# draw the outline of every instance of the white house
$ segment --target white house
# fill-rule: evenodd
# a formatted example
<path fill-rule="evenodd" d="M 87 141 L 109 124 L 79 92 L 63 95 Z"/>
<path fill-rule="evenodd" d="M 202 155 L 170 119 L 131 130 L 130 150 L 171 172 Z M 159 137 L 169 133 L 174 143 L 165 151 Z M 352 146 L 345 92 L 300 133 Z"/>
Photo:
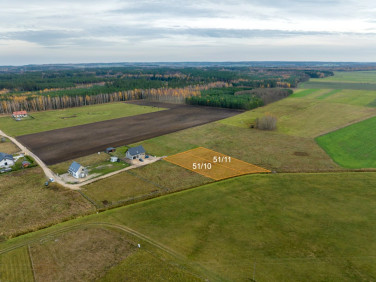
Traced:
<path fill-rule="evenodd" d="M 14 117 L 12 118 L 20 118 L 27 117 L 27 112 L 25 111 L 15 111 L 17 112 L 13 112 L 12 116 Z"/>
<path fill-rule="evenodd" d="M 145 150 L 142 145 L 135 147 L 131 148 L 130 147 L 126 153 L 126 158 L 131 159 L 137 159 L 144 158 L 145 156 Z"/>
<path fill-rule="evenodd" d="M 87 169 L 78 163 L 74 161 L 73 162 L 69 168 L 68 171 L 69 175 L 70 174 L 74 177 L 78 179 L 79 178 L 85 178 L 88 174 L 88 173 Z"/>
<path fill-rule="evenodd" d="M 5 153 L 1 153 L 0 151 L 0 168 L 5 168 L 10 167 L 14 165 L 14 160 L 13 156 Z"/>

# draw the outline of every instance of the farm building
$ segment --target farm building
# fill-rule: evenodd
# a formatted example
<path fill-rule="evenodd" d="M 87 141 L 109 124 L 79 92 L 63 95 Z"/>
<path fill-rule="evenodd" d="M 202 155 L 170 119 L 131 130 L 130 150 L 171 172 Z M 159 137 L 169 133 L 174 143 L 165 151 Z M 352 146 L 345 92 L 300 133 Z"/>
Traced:
<path fill-rule="evenodd" d="M 27 117 L 27 112 L 25 111 L 15 111 L 17 112 L 13 112 L 12 116 L 14 117 L 12 118 L 20 118 Z"/>
<path fill-rule="evenodd" d="M 72 175 L 73 177 L 78 178 L 83 178 L 87 176 L 88 174 L 88 173 L 87 169 L 78 163 L 74 161 L 73 161 L 71 165 L 68 170 L 68 173 Z"/>
<path fill-rule="evenodd" d="M 9 154 L 3 153 L 0 152 L 0 168 L 10 167 L 14 165 L 14 160 L 13 156 Z"/>
<path fill-rule="evenodd" d="M 115 152 L 116 150 L 116 148 L 112 147 L 108 147 L 110 148 L 106 148 L 106 153 Z"/>
<path fill-rule="evenodd" d="M 135 147 L 131 148 L 130 147 L 126 153 L 126 158 L 131 159 L 137 159 L 144 158 L 145 156 L 145 150 L 142 145 Z"/>

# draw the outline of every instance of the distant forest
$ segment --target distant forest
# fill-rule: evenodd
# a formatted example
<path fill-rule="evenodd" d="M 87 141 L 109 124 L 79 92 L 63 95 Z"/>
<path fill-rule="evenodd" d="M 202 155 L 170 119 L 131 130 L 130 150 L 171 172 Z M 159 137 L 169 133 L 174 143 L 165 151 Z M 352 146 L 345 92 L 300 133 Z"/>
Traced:
<path fill-rule="evenodd" d="M 243 109 L 250 109 L 261 105 L 266 102 L 254 93 L 244 93 L 240 95 L 233 95 L 237 92 L 255 89 L 284 88 L 292 88 L 312 77 L 325 77 L 334 74 L 329 70 L 311 70 L 271 68 L 236 67 L 162 67 L 134 66 L 128 67 L 75 68 L 58 70 L 42 69 L 35 70 L 0 72 L 0 113 L 10 113 L 17 110 L 38 111 L 64 108 L 135 99 L 147 99 L 170 102 Z"/>

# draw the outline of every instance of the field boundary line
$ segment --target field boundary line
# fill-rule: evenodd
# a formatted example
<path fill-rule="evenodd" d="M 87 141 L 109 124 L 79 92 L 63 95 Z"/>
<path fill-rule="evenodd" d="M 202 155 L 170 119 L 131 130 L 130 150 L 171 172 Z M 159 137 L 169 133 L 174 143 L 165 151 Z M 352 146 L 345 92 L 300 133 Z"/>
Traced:
<path fill-rule="evenodd" d="M 28 243 L 27 248 L 27 249 L 29 260 L 30 261 L 32 270 L 33 278 L 35 282 L 37 281 L 36 278 L 35 272 L 34 265 L 30 249 L 30 245 Z"/>
<path fill-rule="evenodd" d="M 25 242 L 16 244 L 7 248 L 0 250 L 0 255 L 4 254 L 19 248 L 26 246 L 33 243 L 37 243 L 47 239 L 47 240 L 70 231 L 90 227 L 98 227 L 113 228 L 127 233 L 159 249 L 175 258 L 179 260 L 179 264 L 186 264 L 192 267 L 198 267 L 201 271 L 204 270 L 206 274 L 211 273 L 205 267 L 198 263 L 188 261 L 187 257 L 156 241 L 146 235 L 143 234 L 124 225 L 111 223 L 107 222 L 87 222 L 87 223 L 71 225 L 42 235 L 32 239 L 25 240 Z M 188 270 L 185 270 L 198 277 L 202 276 L 193 273 Z"/>
<path fill-rule="evenodd" d="M 354 121 L 349 122 L 346 124 L 335 128 L 325 132 L 313 137 L 315 139 L 319 137 L 323 136 L 330 133 L 344 128 L 360 122 L 376 117 L 376 112 L 371 115 L 366 117 L 363 117 Z"/>

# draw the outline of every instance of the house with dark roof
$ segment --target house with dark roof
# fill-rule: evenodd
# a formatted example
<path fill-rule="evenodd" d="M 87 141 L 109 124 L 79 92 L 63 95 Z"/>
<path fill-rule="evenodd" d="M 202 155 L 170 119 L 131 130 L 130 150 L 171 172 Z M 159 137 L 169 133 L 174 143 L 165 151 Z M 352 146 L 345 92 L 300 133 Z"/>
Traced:
<path fill-rule="evenodd" d="M 108 147 L 110 148 L 106 148 L 106 153 L 115 152 L 116 150 L 116 148 L 112 147 Z"/>
<path fill-rule="evenodd" d="M 14 159 L 12 155 L 0 152 L 0 168 L 6 168 L 10 167 L 14 165 Z"/>
<path fill-rule="evenodd" d="M 78 163 L 74 161 L 73 161 L 71 165 L 68 170 L 68 173 L 72 175 L 74 177 L 78 179 L 79 178 L 85 178 L 88 174 L 88 173 L 87 169 Z"/>
<path fill-rule="evenodd" d="M 144 158 L 145 156 L 145 150 L 142 145 L 135 147 L 131 148 L 130 147 L 126 153 L 126 158 L 133 160 L 133 159 L 137 159 Z"/>

